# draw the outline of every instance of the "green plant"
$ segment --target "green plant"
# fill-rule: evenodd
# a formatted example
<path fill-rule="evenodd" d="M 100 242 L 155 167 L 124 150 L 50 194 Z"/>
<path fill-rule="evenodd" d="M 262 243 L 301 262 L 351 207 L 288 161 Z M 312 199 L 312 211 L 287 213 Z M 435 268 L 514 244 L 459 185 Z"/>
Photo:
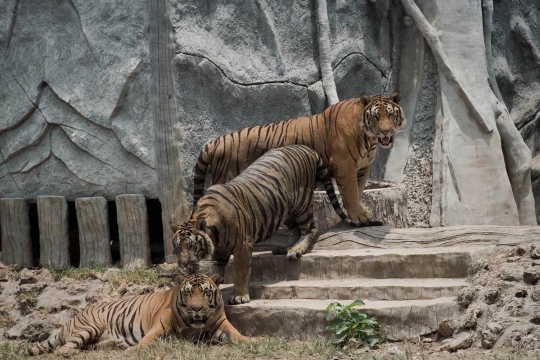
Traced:
<path fill-rule="evenodd" d="M 330 303 L 326 309 L 326 318 L 329 322 L 326 330 L 332 330 L 335 334 L 335 339 L 338 344 L 343 344 L 347 342 L 354 342 L 358 339 L 372 347 L 386 340 L 386 330 L 384 325 L 378 323 L 376 317 L 369 317 L 365 314 L 359 312 L 355 307 L 366 305 L 362 300 L 357 300 L 346 306 L 336 302 Z"/>

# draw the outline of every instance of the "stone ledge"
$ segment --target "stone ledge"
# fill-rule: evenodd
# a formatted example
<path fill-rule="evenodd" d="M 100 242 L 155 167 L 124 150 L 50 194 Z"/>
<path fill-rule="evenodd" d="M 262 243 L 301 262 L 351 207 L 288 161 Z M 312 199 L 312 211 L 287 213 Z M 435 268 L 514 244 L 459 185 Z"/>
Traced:
<path fill-rule="evenodd" d="M 278 334 L 288 339 L 296 339 L 307 336 L 317 335 L 331 337 L 330 333 L 324 330 L 327 324 L 325 317 L 325 309 L 331 302 L 340 300 L 326 300 L 284 299 L 282 300 L 254 300 L 247 304 L 225 306 L 227 317 L 236 328 L 243 333 L 255 336 L 272 336 Z M 442 320 L 452 318 L 459 314 L 459 307 L 454 298 L 449 297 L 427 300 L 397 301 L 365 301 L 366 305 L 358 309 L 362 312 L 377 317 L 379 322 L 387 326 L 389 339 L 397 340 L 425 335 L 436 330 L 438 325 Z"/>
<path fill-rule="evenodd" d="M 359 299 L 366 300 L 410 300 L 433 299 L 443 297 L 457 296 L 460 289 L 469 285 L 465 279 L 446 279 L 442 278 L 432 279 L 363 279 L 315 280 L 304 281 L 300 280 L 275 282 L 276 281 L 254 281 L 250 283 L 250 299 L 263 299 L 267 300 L 282 299 L 311 299 L 320 300 L 327 299 L 354 300 Z M 221 286 L 224 299 L 228 298 L 233 288 L 233 284 L 225 284 Z"/>

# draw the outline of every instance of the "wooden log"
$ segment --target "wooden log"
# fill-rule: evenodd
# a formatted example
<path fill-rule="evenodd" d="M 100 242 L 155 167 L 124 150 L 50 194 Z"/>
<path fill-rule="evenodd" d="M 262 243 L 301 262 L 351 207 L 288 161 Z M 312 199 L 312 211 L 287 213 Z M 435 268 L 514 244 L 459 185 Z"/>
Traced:
<path fill-rule="evenodd" d="M 112 260 L 110 242 L 109 224 L 107 202 L 104 197 L 77 198 L 75 203 L 79 233 L 80 255 L 80 267 L 101 266 L 111 266 Z"/>
<path fill-rule="evenodd" d="M 127 194 L 129 195 L 120 195 L 116 197 L 118 227 L 119 234 L 120 254 L 123 268 L 147 267 L 150 263 L 150 252 L 147 213 L 146 201 L 143 195 Z"/>
<path fill-rule="evenodd" d="M 355 228 L 343 222 L 320 234 L 312 251 L 367 249 L 395 249 L 398 254 L 403 254 L 405 249 L 416 248 L 466 248 L 481 250 L 487 249 L 491 246 L 511 246 L 537 243 L 540 236 L 540 226 L 502 226 L 486 225 L 438 227 L 434 228 L 390 228 L 386 226 Z M 290 237 L 285 233 L 279 233 L 266 241 L 255 244 L 254 251 L 270 251 L 276 246 L 288 246 Z"/>
<path fill-rule="evenodd" d="M 55 270 L 60 270 L 70 267 L 69 241 L 68 228 L 68 205 L 65 197 L 57 196 L 37 196 L 38 219 L 40 236 L 40 266 L 45 267 L 49 267 Z"/>
<path fill-rule="evenodd" d="M 174 79 L 174 66 L 173 61 L 175 54 L 173 29 L 170 16 L 174 16 L 174 9 L 169 0 L 149 0 L 150 24 L 149 32 L 150 40 L 150 56 L 153 80 L 155 139 L 156 162 L 158 195 L 162 208 L 162 218 L 165 258 L 166 262 L 173 262 L 177 260 L 173 253 L 172 234 L 169 224 L 171 222 L 178 224 L 182 223 L 185 219 L 184 211 L 185 199 L 183 188 L 182 167 L 180 152 L 182 134 L 178 119 Z"/>
<path fill-rule="evenodd" d="M 2 260 L 6 265 L 16 265 L 18 268 L 23 267 L 29 267 L 33 266 L 32 242 L 30 235 L 29 206 L 24 198 L 5 198 L 0 200 L 0 220 Z"/>

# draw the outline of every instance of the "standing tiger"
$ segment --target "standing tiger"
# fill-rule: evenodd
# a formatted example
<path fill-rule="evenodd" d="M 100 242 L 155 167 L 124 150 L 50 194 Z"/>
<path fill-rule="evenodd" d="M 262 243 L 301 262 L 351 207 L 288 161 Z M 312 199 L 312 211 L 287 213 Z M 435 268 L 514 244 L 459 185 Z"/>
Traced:
<path fill-rule="evenodd" d="M 51 352 L 58 346 L 60 353 L 77 353 L 81 347 L 96 343 L 101 346 L 112 345 L 124 349 L 136 345 L 143 347 L 148 345 L 158 337 L 175 333 L 189 339 L 197 339 L 206 334 L 213 342 L 229 342 L 233 343 L 248 341 L 248 339 L 239 333 L 227 320 L 224 310 L 224 304 L 219 286 L 223 279 L 217 274 L 210 277 L 202 274 L 195 274 L 187 277 L 178 274 L 180 284 L 167 291 L 130 297 L 105 304 L 93 305 L 87 308 L 70 320 L 56 333 L 47 340 L 33 347 L 29 352 L 33 355 Z"/>
<path fill-rule="evenodd" d="M 353 221 L 347 218 L 341 209 L 335 194 L 329 173 L 321 158 L 315 150 L 303 145 L 292 145 L 271 150 L 258 159 L 238 176 L 225 184 L 211 186 L 200 200 L 187 221 L 180 226 L 172 225 L 173 236 L 173 245 L 181 266 L 186 267 L 190 271 L 197 271 L 199 261 L 213 255 L 213 259 L 222 265 L 227 263 L 231 255 L 234 255 L 234 291 L 228 302 L 234 304 L 246 303 L 250 300 L 248 287 L 249 283 L 253 244 L 267 239 L 276 233 L 282 221 L 294 235 L 301 235 L 297 243 L 287 250 L 286 258 L 293 261 L 306 252 L 311 244 L 315 242 L 318 233 L 313 216 L 313 192 L 318 184 L 323 183 L 334 208 L 340 217 L 355 226 L 370 225 Z"/>
<path fill-rule="evenodd" d="M 204 193 L 206 173 L 210 171 L 212 184 L 223 184 L 236 177 L 258 158 L 271 149 L 294 144 L 306 145 L 317 151 L 339 186 L 345 208 L 350 219 L 361 222 L 371 221 L 371 217 L 361 206 L 360 201 L 375 155 L 377 143 L 386 148 L 391 146 L 393 135 L 406 125 L 406 120 L 399 105 L 400 93 L 396 90 L 388 97 L 383 95 L 371 96 L 363 94 L 358 98 L 343 101 L 329 107 L 321 113 L 310 117 L 304 117 L 248 128 L 217 138 L 206 145 L 200 152 L 194 173 L 194 206 Z"/>

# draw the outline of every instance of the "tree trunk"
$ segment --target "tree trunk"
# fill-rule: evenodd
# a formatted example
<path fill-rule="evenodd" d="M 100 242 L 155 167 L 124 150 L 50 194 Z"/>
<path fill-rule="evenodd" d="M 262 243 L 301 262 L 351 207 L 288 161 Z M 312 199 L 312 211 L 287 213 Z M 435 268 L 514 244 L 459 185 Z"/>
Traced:
<path fill-rule="evenodd" d="M 323 86 L 329 106 L 339 102 L 331 63 L 331 59 L 329 35 L 330 31 L 329 26 L 326 0 L 317 0 L 318 28 L 319 58 Z"/>
<path fill-rule="evenodd" d="M 537 225 L 535 209 L 534 195 L 532 191 L 531 178 L 531 169 L 532 155 L 531 151 L 525 143 L 514 122 L 505 104 L 498 86 L 495 76 L 492 63 L 492 52 L 491 41 L 493 10 L 493 0 L 483 0 L 483 10 L 484 39 L 486 50 L 486 60 L 490 86 L 498 101 L 494 106 L 497 127 L 501 136 L 503 150 L 505 157 L 507 170 L 510 180 L 514 197 L 518 208 L 520 225 Z"/>
<path fill-rule="evenodd" d="M 65 198 L 58 196 L 37 196 L 37 203 L 40 240 L 40 267 L 49 267 L 55 270 L 67 269 L 70 265 L 69 243 L 68 226 L 68 206 Z"/>
<path fill-rule="evenodd" d="M 30 235 L 29 206 L 24 198 L 11 198 L 9 199 L 0 199 L 0 224 L 2 247 L 2 261 L 8 265 L 17 265 L 17 268 L 33 266 L 32 243 Z"/>
<path fill-rule="evenodd" d="M 112 262 L 110 240 L 107 202 L 104 197 L 93 197 L 91 198 L 80 198 L 75 201 L 79 233 L 80 253 L 80 267 L 103 266 L 110 266 Z"/>
<path fill-rule="evenodd" d="M 482 13 L 479 1 L 458 0 L 454 1 L 428 0 L 425 5 L 428 14 L 432 14 L 428 21 L 413 0 L 401 0 L 404 8 L 426 40 L 431 49 L 437 64 L 440 82 L 440 90 L 436 120 L 437 129 L 434 146 L 433 161 L 433 202 L 430 222 L 432 226 L 495 224 L 500 225 L 519 225 L 519 217 L 509 178 L 507 174 L 500 136 L 493 110 L 497 100 L 487 83 L 488 75 L 482 25 Z"/>
<path fill-rule="evenodd" d="M 155 127 L 155 136 L 156 158 L 158 181 L 158 194 L 162 210 L 162 222 L 164 238 L 165 260 L 169 262 L 175 261 L 175 256 L 173 255 L 172 234 L 169 223 L 182 223 L 184 219 L 184 198 L 180 154 L 181 131 L 177 117 L 176 97 L 173 77 L 174 41 L 169 11 L 171 7 L 168 0 L 149 0 L 150 20 L 150 47 L 153 84 Z"/>
<path fill-rule="evenodd" d="M 150 263 L 150 252 L 148 228 L 147 211 L 145 199 L 143 195 L 120 195 L 116 197 L 118 229 L 119 233 L 120 255 L 123 268 L 147 267 Z"/>

